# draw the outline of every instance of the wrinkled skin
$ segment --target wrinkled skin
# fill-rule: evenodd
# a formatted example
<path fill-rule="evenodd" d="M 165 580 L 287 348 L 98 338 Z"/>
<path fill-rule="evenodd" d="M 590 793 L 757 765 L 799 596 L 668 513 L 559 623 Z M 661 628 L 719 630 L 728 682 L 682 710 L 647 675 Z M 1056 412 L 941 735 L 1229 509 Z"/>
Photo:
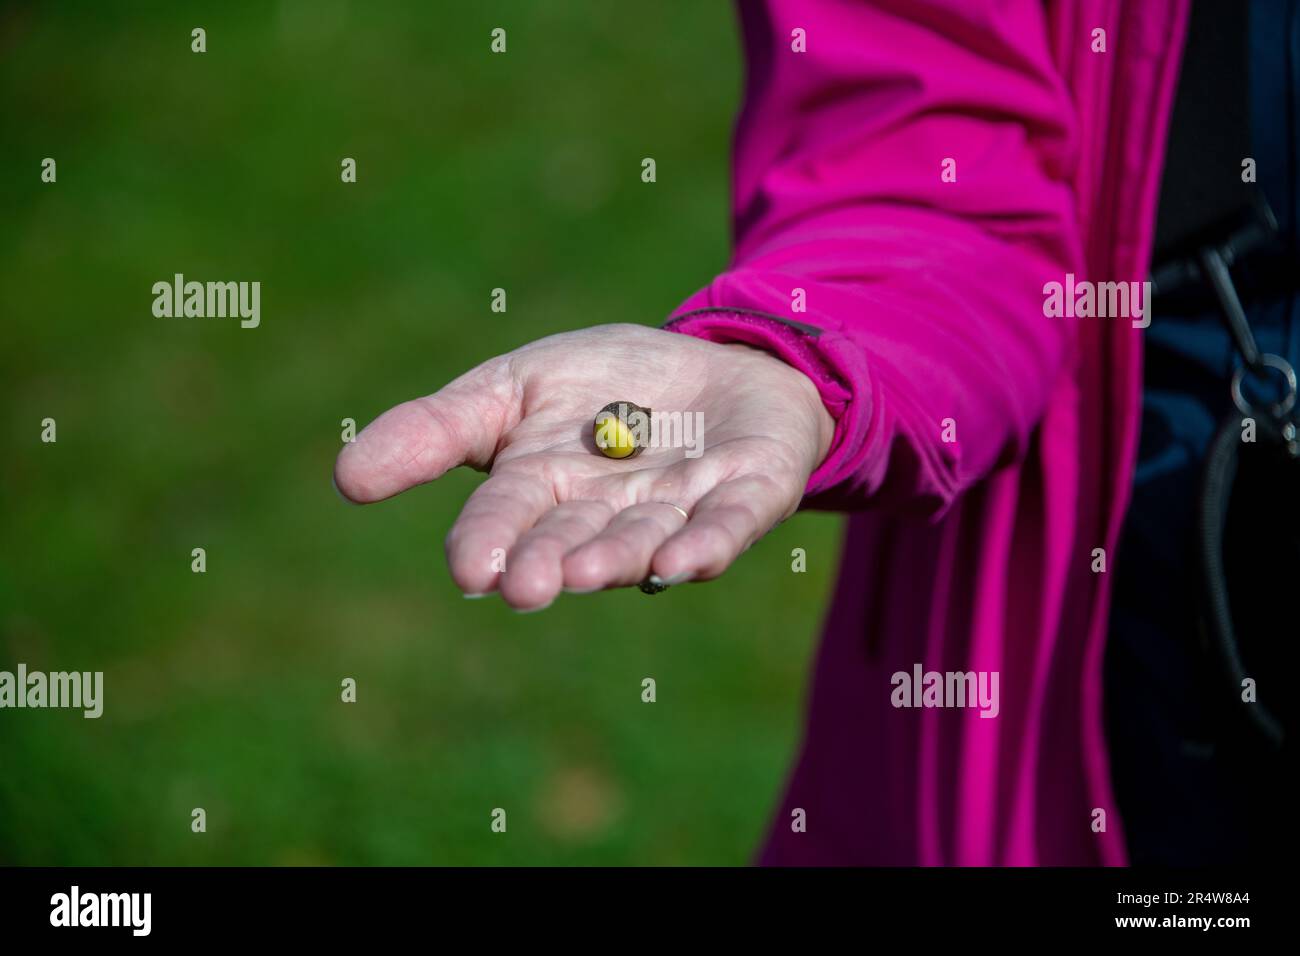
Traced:
<path fill-rule="evenodd" d="M 365 503 L 386 499 L 463 464 L 491 474 L 471 495 L 445 541 L 453 581 L 470 597 L 497 590 L 518 611 L 547 607 L 561 590 L 588 591 L 636 584 L 652 574 L 669 583 L 718 577 L 751 544 L 796 510 L 810 474 L 828 452 L 834 425 L 811 380 L 776 357 L 744 345 L 713 343 L 644 326 L 604 325 L 548 337 L 483 363 L 432 395 L 395 406 L 371 423 L 337 456 L 335 486 L 349 501 Z M 617 399 L 659 410 L 703 413 L 703 454 L 689 459 L 682 448 L 649 448 L 633 458 L 613 461 L 597 452 L 591 430 L 596 411 Z M 505 573 L 494 570 L 493 550 L 506 552 Z M 670 503 L 691 515 L 687 521 Z"/>

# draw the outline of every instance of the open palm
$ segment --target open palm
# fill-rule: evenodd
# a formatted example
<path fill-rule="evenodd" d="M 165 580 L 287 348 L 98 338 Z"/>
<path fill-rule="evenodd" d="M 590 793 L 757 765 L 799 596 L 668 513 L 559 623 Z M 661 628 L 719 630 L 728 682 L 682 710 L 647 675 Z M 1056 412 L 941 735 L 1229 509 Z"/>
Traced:
<path fill-rule="evenodd" d="M 717 577 L 750 545 L 796 509 L 809 476 L 828 449 L 834 425 L 810 379 L 769 354 L 741 345 L 723 345 L 635 325 L 606 325 L 548 337 L 480 365 L 432 395 L 401 404 L 381 415 L 339 453 L 334 483 L 347 498 L 360 504 L 385 499 L 464 464 L 491 473 L 467 501 L 446 542 L 452 578 L 470 596 L 497 590 L 510 605 L 523 611 L 546 607 L 562 589 L 584 591 L 636 584 L 651 575 L 667 584 Z M 591 435 L 595 412 L 612 401 L 627 401 L 659 411 L 700 416 L 703 441 L 692 449 L 652 447 L 633 458 L 618 460 L 601 456 Z"/>

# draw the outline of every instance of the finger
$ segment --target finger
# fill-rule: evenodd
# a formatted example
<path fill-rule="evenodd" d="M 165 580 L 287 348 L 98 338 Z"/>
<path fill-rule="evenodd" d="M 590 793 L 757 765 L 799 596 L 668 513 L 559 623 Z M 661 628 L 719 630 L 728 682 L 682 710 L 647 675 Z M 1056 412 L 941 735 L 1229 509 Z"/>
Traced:
<path fill-rule="evenodd" d="M 666 582 L 717 577 L 745 550 L 786 516 L 790 508 L 788 497 L 774 481 L 764 476 L 748 476 L 719 484 L 698 502 L 685 526 L 660 546 L 651 560 L 651 573 Z"/>
<path fill-rule="evenodd" d="M 490 463 L 502 434 L 517 423 L 519 403 L 507 362 L 497 359 L 476 368 L 432 395 L 406 402 L 383 413 L 342 449 L 335 463 L 334 482 L 341 493 L 357 504 L 381 500 L 438 477 L 462 463 L 485 469 Z"/>
<path fill-rule="evenodd" d="M 565 587 L 574 591 L 590 591 L 602 588 L 633 585 L 643 581 L 649 572 L 650 562 L 657 549 L 687 522 L 685 515 L 671 504 L 660 502 L 648 502 L 631 506 L 619 512 L 602 532 L 564 556 L 563 575 Z"/>
<path fill-rule="evenodd" d="M 563 583 L 562 564 L 565 554 L 592 538 L 604 528 L 613 515 L 613 508 L 604 502 L 575 500 L 562 503 L 548 511 L 535 526 L 521 537 L 509 557 L 509 565 L 500 585 L 502 597 L 517 610 L 537 610 L 549 605 L 559 593 Z"/>
<path fill-rule="evenodd" d="M 446 551 L 449 569 L 453 580 L 468 595 L 479 595 L 495 590 L 507 563 L 508 556 L 521 536 L 556 504 L 549 486 L 539 480 L 521 475 L 498 475 L 485 480 L 470 496 L 446 538 Z"/>

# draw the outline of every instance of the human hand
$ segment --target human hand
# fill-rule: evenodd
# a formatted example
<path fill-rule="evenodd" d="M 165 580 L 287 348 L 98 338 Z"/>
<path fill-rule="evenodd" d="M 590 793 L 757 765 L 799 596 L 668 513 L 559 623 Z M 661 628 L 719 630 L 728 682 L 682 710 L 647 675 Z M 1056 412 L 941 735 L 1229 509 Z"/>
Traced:
<path fill-rule="evenodd" d="M 750 545 L 797 509 L 809 476 L 828 451 L 835 424 L 810 379 L 775 356 L 743 345 L 717 343 L 636 325 L 618 323 L 550 336 L 483 363 L 432 395 L 398 405 L 378 417 L 339 453 L 334 472 L 336 487 L 352 502 L 367 503 L 385 499 L 464 464 L 491 474 L 471 495 L 445 541 L 451 577 L 469 597 L 498 589 L 506 602 L 520 611 L 547 607 L 561 590 L 586 591 L 637 584 L 651 575 L 667 584 L 717 577 Z M 687 457 L 682 448 L 649 447 L 633 458 L 609 459 L 597 451 L 591 429 L 596 412 L 610 402 L 625 400 L 661 412 L 698 413 L 704 426 L 699 457 Z"/>

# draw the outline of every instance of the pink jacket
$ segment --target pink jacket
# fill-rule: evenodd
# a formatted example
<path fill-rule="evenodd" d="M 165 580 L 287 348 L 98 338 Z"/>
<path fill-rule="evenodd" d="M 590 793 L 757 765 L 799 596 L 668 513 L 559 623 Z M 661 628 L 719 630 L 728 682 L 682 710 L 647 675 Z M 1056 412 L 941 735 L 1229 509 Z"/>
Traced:
<path fill-rule="evenodd" d="M 840 577 L 816 666 L 805 742 L 764 851 L 763 862 L 982 865 L 1123 864 L 1125 856 L 1102 729 L 1101 668 L 1114 554 L 1132 477 L 1140 403 L 1141 331 L 1126 319 L 1045 318 L 1044 284 L 1072 274 L 1096 282 L 1146 278 L 1163 150 L 1187 14 L 1184 0 L 740 0 L 749 72 L 735 139 L 735 255 L 729 269 L 681 305 L 667 327 L 710 340 L 750 342 L 780 355 L 812 377 L 838 424 L 831 453 L 809 481 L 805 506 L 852 510 Z M 894 707 L 891 674 L 924 670 L 999 672 L 999 714 L 987 720 L 975 709 Z M 1105 548 L 1106 572 L 1094 572 L 1097 548 Z M 802 808 L 807 832 L 791 825 Z"/>

